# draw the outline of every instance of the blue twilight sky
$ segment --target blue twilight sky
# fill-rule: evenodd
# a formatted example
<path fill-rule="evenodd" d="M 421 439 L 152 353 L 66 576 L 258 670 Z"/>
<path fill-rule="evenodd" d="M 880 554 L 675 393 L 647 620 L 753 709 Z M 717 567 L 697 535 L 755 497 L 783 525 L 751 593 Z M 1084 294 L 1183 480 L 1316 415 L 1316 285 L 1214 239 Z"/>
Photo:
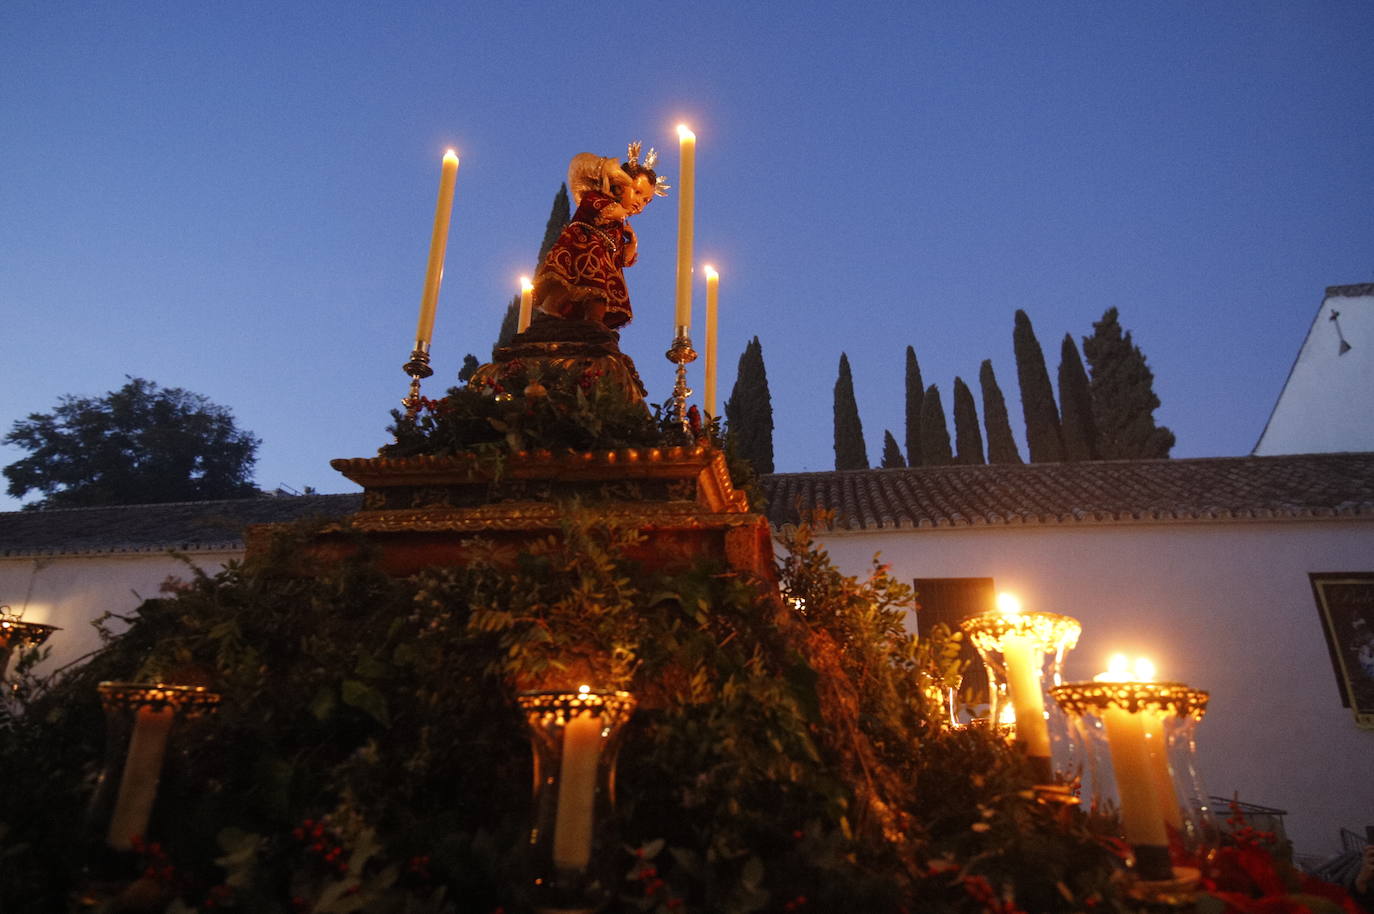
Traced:
<path fill-rule="evenodd" d="M 1243 455 L 1253 447 L 1327 285 L 1374 281 L 1374 53 L 1374 5 L 1365 0 L 1123 3 L 639 3 L 616 6 L 543 3 L 9 2 L 0 5 L 0 431 L 66 393 L 100 395 L 134 374 L 210 396 L 261 438 L 258 484 L 351 491 L 327 460 L 371 454 L 385 439 L 387 412 L 404 393 L 442 152 L 453 144 L 462 156 L 428 395 L 443 391 L 467 352 L 487 353 L 519 274 L 530 272 L 552 198 L 574 152 L 617 154 L 635 137 L 660 147 L 670 182 L 677 172 L 675 123 L 686 120 L 698 133 L 697 253 L 721 271 L 721 397 L 749 336 L 761 337 L 775 409 L 778 470 L 832 468 L 831 398 L 840 352 L 849 353 L 871 462 L 878 463 L 884 427 L 901 437 L 904 347 L 911 344 L 949 411 L 956 374 L 975 388 L 980 360 L 992 358 L 1019 436 L 1021 421 L 1010 335 L 1015 308 L 1028 311 L 1053 373 L 1064 333 L 1081 337 L 1113 305 L 1150 360 L 1177 456 Z M 642 260 L 627 275 L 637 317 L 623 338 L 657 401 L 668 396 L 676 200 L 668 197 L 637 218 Z M 0 464 L 24 454 L 0 447 Z"/>

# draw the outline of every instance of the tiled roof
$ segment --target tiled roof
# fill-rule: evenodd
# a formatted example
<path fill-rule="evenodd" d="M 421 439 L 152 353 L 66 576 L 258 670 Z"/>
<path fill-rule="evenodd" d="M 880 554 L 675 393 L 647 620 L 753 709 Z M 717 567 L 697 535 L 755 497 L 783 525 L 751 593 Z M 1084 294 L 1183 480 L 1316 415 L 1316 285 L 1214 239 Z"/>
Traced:
<path fill-rule="evenodd" d="M 1360 297 L 1374 295 L 1374 282 L 1361 284 L 1338 286 L 1330 286 L 1325 289 L 1327 297 Z"/>
<path fill-rule="evenodd" d="M 71 554 L 98 554 L 140 552 L 230 550 L 242 549 L 244 529 L 251 524 L 290 521 L 313 516 L 335 517 L 355 511 L 361 505 L 361 494 L 249 498 L 236 500 L 60 509 L 0 513 L 0 557 Z"/>
<path fill-rule="evenodd" d="M 1374 453 L 1338 454 L 980 466 L 955 466 L 770 475 L 761 480 L 773 527 L 793 523 L 817 507 L 835 510 L 832 528 L 846 530 L 1095 523 L 1105 524 L 1353 517 L 1374 520 Z"/>
<path fill-rule="evenodd" d="M 1374 520 L 1374 453 L 983 466 L 959 466 L 767 475 L 762 479 L 770 522 L 776 527 L 794 522 L 817 506 L 835 510 L 833 528 L 855 530 L 1047 524 L 1106 524 L 1349 517 Z M 0 513 L 0 557 L 141 552 L 231 550 L 242 549 L 246 525 L 350 514 L 361 506 L 360 493 Z"/>

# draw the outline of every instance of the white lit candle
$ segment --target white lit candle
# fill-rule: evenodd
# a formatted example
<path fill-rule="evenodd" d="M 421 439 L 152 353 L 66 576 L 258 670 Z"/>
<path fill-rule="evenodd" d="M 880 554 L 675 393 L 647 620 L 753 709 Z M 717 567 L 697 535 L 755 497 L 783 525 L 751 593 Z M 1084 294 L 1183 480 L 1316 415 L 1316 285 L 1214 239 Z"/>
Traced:
<path fill-rule="evenodd" d="M 718 297 L 719 275 L 712 266 L 707 264 L 704 268 L 707 283 L 706 302 L 706 333 L 704 363 L 705 382 L 704 386 L 705 406 L 708 417 L 717 416 L 717 349 Z"/>
<path fill-rule="evenodd" d="M 691 324 L 692 263 L 694 212 L 695 153 L 696 143 L 695 134 L 684 124 L 677 127 L 680 144 L 680 168 L 677 192 L 679 205 L 678 224 L 678 240 L 675 309 L 675 331 L 687 332 Z"/>
<path fill-rule="evenodd" d="M 1001 646 L 1007 674 L 1008 695 L 1015 710 L 1017 740 L 1032 758 L 1049 760 L 1050 756 L 1050 745 L 1041 680 L 1042 676 L 1043 656 L 1039 646 L 1032 637 L 1022 634 L 1014 628 L 1001 637 Z M 1018 621 L 1020 616 L 1020 603 L 1013 595 L 1004 593 L 997 596 L 998 608 L 1009 621 Z"/>
<path fill-rule="evenodd" d="M 1142 857 L 1142 849 L 1149 849 L 1155 866 L 1167 869 L 1168 836 L 1162 811 L 1162 799 L 1158 794 L 1158 772 L 1152 759 L 1147 733 L 1151 726 L 1150 719 L 1160 717 L 1159 712 L 1149 709 L 1142 709 L 1134 713 L 1113 702 L 1101 711 L 1108 741 L 1120 804 L 1123 828 L 1127 841 L 1135 847 L 1138 859 Z M 1147 664 L 1138 664 L 1137 673 L 1129 672 L 1124 655 L 1116 655 L 1111 659 L 1108 670 L 1094 677 L 1099 682 L 1146 682 Z M 1142 875 L 1148 878 L 1167 878 L 1162 868 L 1153 873 L 1145 872 L 1145 861 L 1141 860 Z M 1159 732 L 1162 739 L 1162 721 Z"/>
<path fill-rule="evenodd" d="M 433 328 L 438 297 L 443 274 L 447 239 L 450 225 L 456 176 L 459 165 L 459 159 L 455 151 L 450 148 L 443 157 L 440 184 L 424 288 L 416 334 L 417 348 L 426 348 L 432 339 Z"/>
<path fill-rule="evenodd" d="M 553 860 L 556 867 L 564 869 L 584 869 L 590 861 L 595 807 L 596 773 L 601 750 L 603 726 L 600 714 L 593 709 L 580 711 L 571 716 L 564 728 L 553 847 Z"/>
<path fill-rule="evenodd" d="M 131 850 L 133 836 L 146 836 L 149 822 L 156 795 L 168 738 L 176 712 L 170 708 L 155 709 L 145 706 L 138 709 L 128 751 L 106 840 L 108 845 L 117 850 Z"/>
<path fill-rule="evenodd" d="M 533 287 L 529 277 L 520 277 L 521 288 L 517 333 L 523 333 L 529 326 L 532 314 L 532 297 Z"/>

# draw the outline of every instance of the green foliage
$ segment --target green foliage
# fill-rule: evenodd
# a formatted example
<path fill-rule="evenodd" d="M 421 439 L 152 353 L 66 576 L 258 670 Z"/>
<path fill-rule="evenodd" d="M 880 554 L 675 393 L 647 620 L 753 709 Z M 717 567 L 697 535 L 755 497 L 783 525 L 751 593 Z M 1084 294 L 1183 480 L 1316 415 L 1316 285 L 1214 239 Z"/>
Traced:
<path fill-rule="evenodd" d="M 32 507 L 69 507 L 240 498 L 258 494 L 251 475 L 260 440 L 236 427 L 231 412 L 199 395 L 177 388 L 163 388 L 142 378 L 130 378 L 124 386 L 101 397 L 62 396 L 52 413 L 36 413 L 16 422 L 0 442 L 30 451 L 29 455 L 4 468 L 9 494 L 18 498 L 34 490 L 46 496 Z"/>
<path fill-rule="evenodd" d="M 1015 314 L 1013 341 L 1030 462 L 1061 462 L 1065 459 L 1058 412 L 1040 344 L 1036 338 L 1030 320 L 1023 310 L 1018 309 Z"/>
<path fill-rule="evenodd" d="M 922 440 L 921 464 L 928 466 L 950 465 L 954 462 L 947 423 L 937 385 L 929 385 L 923 397 L 923 411 L 921 427 Z"/>
<path fill-rule="evenodd" d="M 1072 461 L 1092 460 L 1097 458 L 1097 432 L 1092 412 L 1092 404 L 1088 378 L 1085 371 L 1077 348 L 1071 334 L 1066 334 L 1061 347 L 1061 358 L 1058 373 L 1062 430 L 1066 459 Z"/>
<path fill-rule="evenodd" d="M 1011 429 L 1004 398 L 997 381 L 990 360 L 984 360 L 980 366 L 979 377 L 984 409 L 984 420 L 987 433 L 987 456 L 989 464 L 1018 464 L 1022 463 Z"/>
<path fill-rule="evenodd" d="M 746 346 L 739 360 L 736 382 L 725 404 L 728 436 L 740 457 L 750 462 L 758 474 L 774 473 L 773 433 L 774 428 L 771 399 L 760 341 L 756 335 Z"/>
<path fill-rule="evenodd" d="M 1130 332 L 1123 333 L 1116 308 L 1112 306 L 1094 326 L 1093 336 L 1084 338 L 1083 351 L 1091 370 L 1092 414 L 1097 427 L 1099 451 L 1102 459 L 1149 458 L 1168 458 L 1176 436 L 1166 427 L 1156 425 L 1153 413 L 1161 404 L 1153 389 L 1153 375 L 1140 348 L 1133 343 Z"/>
<path fill-rule="evenodd" d="M 957 453 L 956 462 L 961 464 L 978 465 L 984 464 L 983 441 L 979 428 L 976 407 L 971 392 L 962 379 L 956 376 L 954 384 L 954 412 Z"/>
<path fill-rule="evenodd" d="M 1024 763 L 1005 744 L 984 731 L 944 732 L 928 718 L 924 695 L 947 678 L 958 648 L 941 632 L 920 643 L 905 630 L 914 595 L 878 562 L 862 580 L 839 573 L 805 526 L 785 538 L 780 589 L 709 565 L 671 576 L 647 574 L 625 556 L 638 536 L 573 508 L 560 535 L 518 550 L 470 542 L 467 562 L 395 580 L 378 571 L 362 538 L 345 561 L 313 557 L 309 526 L 284 532 L 261 554 L 142 604 L 120 635 L 85 667 L 18 694 L 23 713 L 7 713 L 0 757 L 8 781 L 0 802 L 0 907 L 18 914 L 59 910 L 78 875 L 74 849 L 94 837 L 80 816 L 99 757 L 98 679 L 200 679 L 224 695 L 219 713 L 178 730 L 153 823 L 166 910 L 466 912 L 525 909 L 529 750 L 514 690 L 586 681 L 632 687 L 641 701 L 621 751 L 618 782 L 626 880 L 614 912 L 981 911 L 982 880 L 1029 911 L 1080 911 L 1090 898 L 1112 899 L 1112 857 L 1077 821 L 1065 824 L 1030 799 Z"/>
<path fill-rule="evenodd" d="M 884 441 L 881 468 L 901 468 L 906 466 L 906 462 L 898 445 L 890 430 L 884 430 Z"/>
<path fill-rule="evenodd" d="M 869 465 L 853 384 L 852 375 L 847 355 L 842 353 L 840 358 L 838 376 L 834 388 L 834 436 L 835 470 L 867 469 Z"/>
<path fill-rule="evenodd" d="M 921 373 L 913 347 L 907 346 L 905 356 L 905 441 L 907 458 L 911 466 L 919 466 L 921 459 L 921 426 L 922 404 L 925 388 L 922 379 Z"/>
<path fill-rule="evenodd" d="M 496 461 L 511 451 L 542 449 L 555 451 L 654 446 L 664 443 L 660 425 L 640 400 L 628 396 L 615 379 L 603 375 L 593 366 L 524 363 L 517 360 L 500 365 L 498 376 L 450 389 L 440 401 L 424 400 L 414 420 L 393 411 L 393 425 L 387 430 L 395 436 L 395 442 L 380 449 L 383 456 L 402 457 L 420 454 L 451 455 L 471 451 Z M 546 392 L 535 397 L 524 393 L 535 382 Z"/>

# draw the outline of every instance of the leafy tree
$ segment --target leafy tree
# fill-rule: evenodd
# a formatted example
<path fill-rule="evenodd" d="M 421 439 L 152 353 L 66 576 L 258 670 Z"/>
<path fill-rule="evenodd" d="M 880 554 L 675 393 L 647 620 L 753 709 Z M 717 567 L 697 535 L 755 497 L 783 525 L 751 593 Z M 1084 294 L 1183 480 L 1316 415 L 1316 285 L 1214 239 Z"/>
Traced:
<path fill-rule="evenodd" d="M 984 360 L 980 367 L 980 385 L 983 399 L 985 428 L 987 432 L 987 458 L 989 464 L 1018 464 L 1022 463 L 1010 426 L 1004 398 L 996 379 L 990 360 Z"/>
<path fill-rule="evenodd" d="M 907 456 L 911 466 L 919 465 L 921 458 L 921 423 L 922 401 L 925 389 L 916 356 L 913 347 L 907 346 L 906 351 L 905 380 L 905 439 Z"/>
<path fill-rule="evenodd" d="M 985 463 L 982 435 L 979 428 L 975 402 L 969 389 L 962 379 L 956 376 L 954 384 L 954 416 L 955 422 L 957 454 L 956 462 L 961 464 L 980 465 Z"/>
<path fill-rule="evenodd" d="M 465 383 L 471 379 L 480 366 L 478 359 L 472 354 L 468 353 L 464 358 L 463 364 L 458 375 L 458 379 L 460 383 Z"/>
<path fill-rule="evenodd" d="M 896 441 L 890 430 L 884 430 L 884 443 L 881 468 L 904 468 L 907 464 Z"/>
<path fill-rule="evenodd" d="M 1031 462 L 1060 462 L 1065 460 L 1058 413 L 1042 350 L 1035 336 L 1030 320 L 1023 310 L 1018 309 L 1015 313 L 1013 341 L 1029 452 Z"/>
<path fill-rule="evenodd" d="M 1092 404 L 1088 378 L 1072 335 L 1066 333 L 1061 348 L 1061 358 L 1058 371 L 1061 424 L 1066 459 L 1072 461 L 1093 460 L 1097 458 L 1096 438 L 1097 434 L 1092 412 Z"/>
<path fill-rule="evenodd" d="M 536 260 L 536 269 L 542 263 L 564 228 L 571 221 L 571 206 L 566 184 L 562 184 L 554 199 Z M 520 295 L 516 294 L 508 304 L 503 316 L 494 350 L 508 345 L 517 333 Z"/>
<path fill-rule="evenodd" d="M 1097 427 L 1099 454 L 1104 459 L 1145 458 L 1168 457 L 1176 437 L 1167 427 L 1157 426 L 1152 413 L 1161 404 L 1153 389 L 1153 375 L 1142 352 L 1133 342 L 1130 332 L 1122 332 L 1116 307 L 1111 307 L 1105 312 L 1101 321 L 1095 322 L 1093 335 L 1084 339 L 1083 350 L 1091 370 L 1090 386 L 1093 417 Z"/>
<path fill-rule="evenodd" d="M 774 427 L 770 394 L 764 361 L 759 340 L 756 335 L 746 346 L 739 360 L 735 385 L 725 404 L 725 411 L 728 433 L 737 454 L 749 460 L 756 472 L 761 474 L 774 473 L 773 431 Z"/>
<path fill-rule="evenodd" d="M 843 353 L 840 358 L 838 376 L 834 388 L 834 445 L 836 470 L 868 469 L 869 463 L 853 386 L 852 375 L 847 355 Z"/>
<path fill-rule="evenodd" d="M 50 508 L 243 498 L 259 494 L 251 476 L 260 440 L 235 426 L 231 412 L 202 396 L 177 388 L 164 388 L 142 378 L 130 378 L 123 387 L 100 398 L 63 396 L 52 413 L 35 413 L 15 423 L 2 442 L 28 450 L 30 455 L 4 468 L 9 494 L 18 498 L 36 490 L 46 497 L 30 507 Z"/>
<path fill-rule="evenodd" d="M 954 463 L 947 423 L 943 409 L 939 391 L 937 385 L 929 385 L 923 396 L 921 424 L 921 464 L 928 466 L 948 465 Z"/>

